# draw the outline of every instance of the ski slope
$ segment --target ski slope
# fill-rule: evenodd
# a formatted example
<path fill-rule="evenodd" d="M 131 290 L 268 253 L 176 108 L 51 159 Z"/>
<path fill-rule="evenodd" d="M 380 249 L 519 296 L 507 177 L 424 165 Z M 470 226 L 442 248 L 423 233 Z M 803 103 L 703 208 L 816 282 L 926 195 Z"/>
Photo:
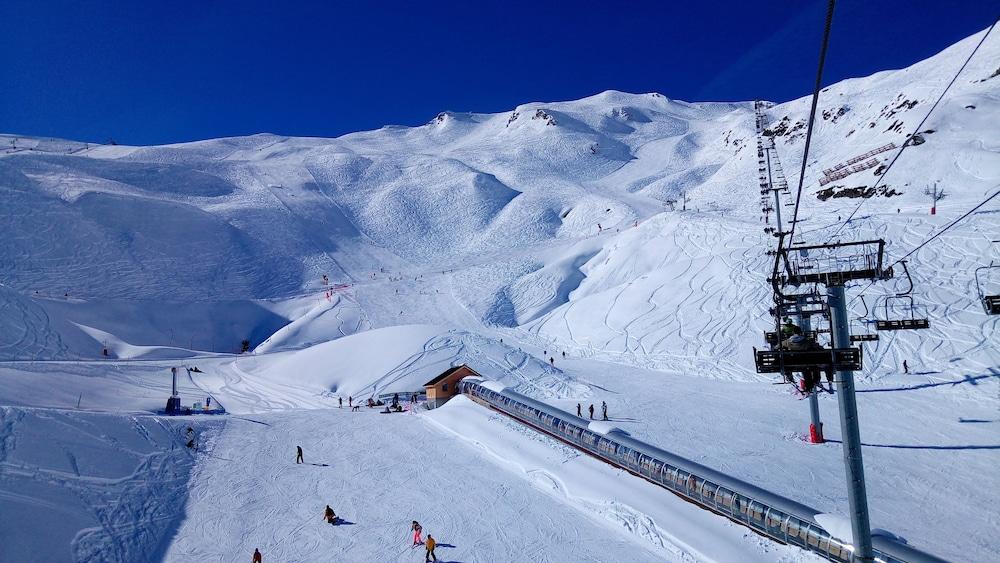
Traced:
<path fill-rule="evenodd" d="M 54 561 L 240 560 L 259 546 L 267 561 L 396 560 L 424 555 L 406 548 L 407 522 L 417 518 L 439 541 L 442 560 L 493 561 L 514 553 L 538 560 L 807 561 L 812 556 L 768 541 L 459 399 L 436 411 L 391 415 L 338 409 L 338 402 L 398 392 L 404 396 L 449 367 L 463 363 L 518 391 L 569 410 L 606 400 L 615 423 L 643 440 L 833 514 L 847 513 L 835 396 L 819 399 L 829 444 L 807 445 L 808 406 L 788 388 L 754 372 L 751 351 L 772 326 L 767 236 L 757 189 L 753 103 L 689 103 L 656 95 L 607 91 L 578 101 L 528 103 L 499 114 L 443 112 L 422 127 L 391 127 L 329 139 L 259 135 L 155 147 L 104 146 L 4 135 L 0 188 L 5 202 L 0 257 L 0 560 L 22 560 L 29 553 Z M 865 346 L 865 370 L 856 375 L 872 523 L 948 560 L 993 561 L 998 550 L 1000 353 L 997 318 L 982 314 L 973 278 L 975 267 L 1000 261 L 1000 208 L 996 200 L 909 257 L 917 314 L 930 318 L 930 330 L 887 334 Z M 990 36 L 920 132 L 923 144 L 908 146 L 888 173 L 876 166 L 821 186 L 822 171 L 889 143 L 901 148 L 983 33 L 908 68 L 832 84 L 822 92 L 794 241 L 886 238 L 888 259 L 895 262 L 1000 187 L 998 36 Z M 768 106 L 769 131 L 794 190 L 809 98 Z M 907 289 L 901 277 L 870 287 L 848 287 L 855 332 L 871 331 L 871 319 L 912 314 L 884 297 Z M 180 379 L 185 405 L 211 398 L 227 414 L 162 418 L 173 366 L 201 369 Z M 319 518 L 327 502 L 352 524 L 332 529 Z M 932 216 L 925 188 L 936 183 L 946 193 Z M 34 531 L 54 510 L 66 515 L 44 536 Z M 322 467 L 293 464 L 297 442 Z M 886 189 L 869 198 L 848 197 L 881 179 Z M 199 435 L 199 451 L 185 449 L 187 424 Z M 1000 274 L 986 277 L 987 288 L 1000 289 Z M 883 166 L 897 153 L 876 155 Z"/>

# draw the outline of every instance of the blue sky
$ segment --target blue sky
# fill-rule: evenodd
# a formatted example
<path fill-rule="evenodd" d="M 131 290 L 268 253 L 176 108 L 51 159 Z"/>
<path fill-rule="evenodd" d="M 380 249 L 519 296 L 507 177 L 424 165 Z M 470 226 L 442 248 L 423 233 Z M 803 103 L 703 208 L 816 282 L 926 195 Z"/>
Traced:
<path fill-rule="evenodd" d="M 769 99 L 783 102 L 811 91 L 826 2 L 813 0 L 760 2 L 725 0 L 695 2 L 521 1 L 494 2 L 384 1 L 271 2 L 216 0 L 151 0 L 90 2 L 45 0 L 4 0 L 0 5 L 0 132 L 132 144 L 154 144 L 266 132 L 291 135 L 331 136 L 393 124 L 419 125 L 443 110 L 501 112 L 525 102 L 575 99 L 609 89 L 660 93 L 688 101 Z M 912 64 L 989 25 L 997 13 L 992 1 L 840 0 L 836 12 L 825 83 Z"/>

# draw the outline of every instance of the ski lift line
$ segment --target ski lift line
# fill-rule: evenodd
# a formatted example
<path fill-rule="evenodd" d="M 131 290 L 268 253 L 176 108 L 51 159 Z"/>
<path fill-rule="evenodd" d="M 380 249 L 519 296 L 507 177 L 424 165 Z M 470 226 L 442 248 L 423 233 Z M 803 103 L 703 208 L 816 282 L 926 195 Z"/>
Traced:
<path fill-rule="evenodd" d="M 792 220 L 792 226 L 790 231 L 789 242 L 794 238 L 796 221 L 798 217 L 804 180 L 813 131 L 819 95 L 822 87 L 822 79 L 826 56 L 828 48 L 833 15 L 836 0 L 829 0 L 824 27 L 824 32 L 819 59 L 815 84 L 811 102 L 811 106 L 806 135 L 799 180 Z"/>
<path fill-rule="evenodd" d="M 969 55 L 923 118 L 913 131 L 907 138 L 908 140 L 921 131 L 923 126 L 976 53 L 993 30 L 1000 19 L 996 18 L 979 42 Z M 903 152 L 911 143 L 905 141 L 902 146 L 893 157 L 879 178 L 875 183 L 872 189 L 879 187 L 884 181 L 892 167 L 899 158 Z M 838 235 L 843 229 L 856 215 L 867 200 L 866 198 L 862 198 L 858 205 L 840 226 L 827 240 L 828 242 Z"/>

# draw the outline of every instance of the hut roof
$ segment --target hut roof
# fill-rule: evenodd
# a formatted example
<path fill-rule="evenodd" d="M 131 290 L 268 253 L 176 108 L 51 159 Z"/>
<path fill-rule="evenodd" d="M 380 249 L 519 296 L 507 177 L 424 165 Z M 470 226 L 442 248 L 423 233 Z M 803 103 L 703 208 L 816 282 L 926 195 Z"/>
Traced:
<path fill-rule="evenodd" d="M 435 385 L 452 375 L 460 369 L 464 368 L 470 372 L 475 375 L 479 375 L 476 371 L 464 364 L 460 364 L 462 365 L 452 367 L 442 373 L 430 381 L 424 384 L 425 387 Z"/>

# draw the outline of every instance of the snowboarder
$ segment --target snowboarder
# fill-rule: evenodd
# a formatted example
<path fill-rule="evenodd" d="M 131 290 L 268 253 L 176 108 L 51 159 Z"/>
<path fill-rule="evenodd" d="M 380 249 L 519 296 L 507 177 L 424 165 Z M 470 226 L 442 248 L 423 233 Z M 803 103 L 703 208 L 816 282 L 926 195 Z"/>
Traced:
<path fill-rule="evenodd" d="M 434 553 L 436 542 L 432 536 L 428 533 L 427 541 L 425 545 L 426 551 L 425 563 L 428 563 L 432 561 L 436 562 L 436 557 Z"/>
<path fill-rule="evenodd" d="M 550 360 L 550 364 L 554 367 L 554 357 L 550 357 L 549 362 Z"/>
<path fill-rule="evenodd" d="M 333 509 L 327 504 L 324 513 L 324 519 L 330 524 L 335 524 L 337 520 L 337 517 Z"/>
<path fill-rule="evenodd" d="M 562 351 L 562 356 L 564 360 L 566 357 L 566 352 L 564 351 Z"/>
<path fill-rule="evenodd" d="M 604 421 L 608 421 L 609 420 L 607 414 L 607 407 L 606 402 L 602 401 L 602 417 Z"/>
<path fill-rule="evenodd" d="M 296 446 L 297 450 L 297 452 L 296 463 L 299 464 L 304 463 L 303 452 L 301 446 Z"/>
<path fill-rule="evenodd" d="M 422 531 L 422 527 L 416 520 L 412 521 L 411 529 L 413 532 L 413 545 L 414 547 L 423 543 L 424 543 L 421 538 Z"/>
<path fill-rule="evenodd" d="M 904 374 L 908 374 L 909 373 L 907 361 L 905 360 L 904 359 L 903 364 Z"/>
<path fill-rule="evenodd" d="M 258 549 L 255 548 L 254 555 L 253 553 L 252 563 L 262 563 L 262 556 Z"/>
<path fill-rule="evenodd" d="M 576 407 L 577 411 L 577 416 L 582 418 L 581 405 L 579 402 Z"/>
<path fill-rule="evenodd" d="M 338 397 L 338 408 L 342 408 L 342 397 Z"/>
<path fill-rule="evenodd" d="M 398 405 L 399 401 L 399 397 L 398 393 L 394 393 L 392 401 L 392 406 L 394 407 Z"/>
<path fill-rule="evenodd" d="M 589 409 L 589 418 L 592 419 L 594 418 L 594 405 L 592 404 L 590 404 Z"/>

